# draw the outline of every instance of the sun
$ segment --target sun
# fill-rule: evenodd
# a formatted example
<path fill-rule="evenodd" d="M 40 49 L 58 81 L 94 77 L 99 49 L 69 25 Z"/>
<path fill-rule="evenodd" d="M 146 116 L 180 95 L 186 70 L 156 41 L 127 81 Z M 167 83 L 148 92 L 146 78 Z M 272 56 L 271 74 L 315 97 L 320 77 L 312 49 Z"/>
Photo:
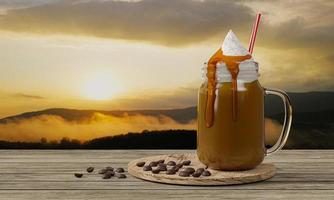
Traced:
<path fill-rule="evenodd" d="M 94 100 L 108 100 L 112 98 L 119 90 L 118 86 L 116 85 L 111 76 L 102 75 L 98 75 L 88 80 L 85 86 L 84 92 L 84 96 L 89 99 Z"/>

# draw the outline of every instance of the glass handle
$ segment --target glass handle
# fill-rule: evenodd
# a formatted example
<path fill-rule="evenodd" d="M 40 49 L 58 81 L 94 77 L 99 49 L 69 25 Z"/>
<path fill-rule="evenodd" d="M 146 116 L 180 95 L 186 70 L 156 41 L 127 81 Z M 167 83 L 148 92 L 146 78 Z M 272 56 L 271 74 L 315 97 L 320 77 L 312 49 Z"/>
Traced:
<path fill-rule="evenodd" d="M 282 148 L 285 144 L 287 140 L 289 134 L 292 121 L 292 108 L 290 99 L 287 94 L 286 92 L 280 90 L 274 89 L 265 89 L 267 88 L 264 89 L 265 95 L 274 95 L 279 96 L 282 100 L 284 104 L 284 110 L 285 112 L 284 121 L 281 133 L 279 138 L 275 145 L 270 148 L 266 150 L 266 155 L 270 155 L 276 152 Z"/>

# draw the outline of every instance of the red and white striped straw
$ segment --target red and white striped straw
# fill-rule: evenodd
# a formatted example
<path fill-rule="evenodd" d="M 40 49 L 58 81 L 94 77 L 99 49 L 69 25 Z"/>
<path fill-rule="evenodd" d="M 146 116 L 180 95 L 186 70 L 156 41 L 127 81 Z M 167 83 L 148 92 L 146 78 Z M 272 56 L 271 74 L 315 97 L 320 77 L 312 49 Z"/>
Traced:
<path fill-rule="evenodd" d="M 253 52 L 253 50 L 256 38 L 257 33 L 260 20 L 261 16 L 261 13 L 259 13 L 256 15 L 256 19 L 253 25 L 252 33 L 251 36 L 249 44 L 249 48 L 248 50 L 251 55 Z"/>

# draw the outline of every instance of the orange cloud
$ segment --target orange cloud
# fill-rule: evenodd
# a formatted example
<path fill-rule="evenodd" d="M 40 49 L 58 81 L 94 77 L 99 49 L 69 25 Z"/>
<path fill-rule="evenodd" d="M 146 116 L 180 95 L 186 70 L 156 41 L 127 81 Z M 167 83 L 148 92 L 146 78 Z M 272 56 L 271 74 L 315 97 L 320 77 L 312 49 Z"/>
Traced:
<path fill-rule="evenodd" d="M 18 93 L 11 95 L 12 97 L 17 98 L 32 99 L 44 99 L 44 97 L 36 95 L 27 94 L 21 93 Z"/>

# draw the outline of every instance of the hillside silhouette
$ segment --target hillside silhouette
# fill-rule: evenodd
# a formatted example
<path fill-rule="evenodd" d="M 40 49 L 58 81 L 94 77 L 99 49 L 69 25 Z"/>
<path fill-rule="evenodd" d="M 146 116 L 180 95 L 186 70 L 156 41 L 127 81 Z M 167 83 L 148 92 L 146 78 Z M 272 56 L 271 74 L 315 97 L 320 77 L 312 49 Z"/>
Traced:
<path fill-rule="evenodd" d="M 24 119 L 28 119 L 36 117 L 43 115 L 53 115 L 61 117 L 68 121 L 80 121 L 84 119 L 90 118 L 95 113 L 100 113 L 106 115 L 110 115 L 120 117 L 126 113 L 128 115 L 138 115 L 152 116 L 156 117 L 162 115 L 169 117 L 180 123 L 187 123 L 192 120 L 196 118 L 196 107 L 189 107 L 187 108 L 175 109 L 153 110 L 114 110 L 110 111 L 100 110 L 81 110 L 75 109 L 57 108 L 53 108 L 39 111 L 29 112 L 24 113 L 17 115 L 4 118 L 0 119 L 0 124 L 5 124 L 5 123 L 18 121 Z"/>
<path fill-rule="evenodd" d="M 118 149 L 196 149 L 196 131 L 192 130 L 173 130 L 153 131 L 149 131 L 145 130 L 141 133 L 130 133 L 123 135 L 112 136 L 108 137 L 104 137 L 91 140 L 83 144 L 84 148 L 95 149 L 107 149 L 111 148 Z"/>

